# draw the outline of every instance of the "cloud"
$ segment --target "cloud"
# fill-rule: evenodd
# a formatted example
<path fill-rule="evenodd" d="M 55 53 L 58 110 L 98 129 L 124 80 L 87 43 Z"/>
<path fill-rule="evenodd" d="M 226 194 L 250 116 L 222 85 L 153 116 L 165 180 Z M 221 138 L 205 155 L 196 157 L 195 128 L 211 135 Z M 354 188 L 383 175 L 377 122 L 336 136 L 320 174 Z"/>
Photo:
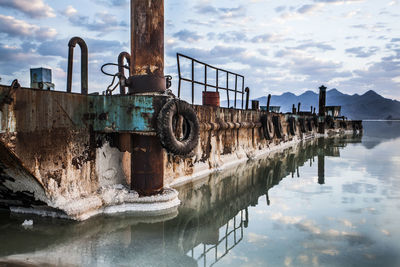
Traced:
<path fill-rule="evenodd" d="M 30 66 L 34 65 L 37 66 L 40 64 L 50 60 L 50 57 L 46 57 L 40 56 L 30 50 L 26 50 L 21 47 L 17 46 L 11 46 L 4 44 L 0 43 L 0 68 L 3 75 L 14 75 L 14 73 L 23 70 L 28 70 Z"/>
<path fill-rule="evenodd" d="M 223 41 L 225 43 L 234 43 L 243 42 L 248 40 L 246 35 L 247 34 L 241 31 L 227 31 L 225 32 L 216 34 L 216 33 L 211 32 L 207 34 L 208 39 L 211 40 L 215 40 L 215 39 Z"/>
<path fill-rule="evenodd" d="M 22 20 L 18 20 L 11 16 L 5 16 L 0 14 L 0 33 L 4 33 L 10 37 L 17 37 L 25 39 L 25 38 L 40 39 L 51 39 L 57 35 L 57 31 L 53 28 L 45 27 L 40 27 L 36 25 L 30 24 Z"/>
<path fill-rule="evenodd" d="M 129 4 L 129 0 L 94 0 L 94 2 L 99 4 L 111 7 L 127 7 Z"/>
<path fill-rule="evenodd" d="M 55 13 L 54 11 L 49 5 L 45 4 L 43 0 L 4 0 L 0 1 L 0 6 L 12 8 L 21 12 L 29 16 L 29 17 L 36 18 L 55 17 Z"/>
<path fill-rule="evenodd" d="M 273 42 L 277 42 L 282 41 L 283 38 L 280 36 L 276 34 L 260 34 L 262 35 L 257 35 L 252 38 L 251 39 L 250 41 L 254 43 L 262 43 Z"/>
<path fill-rule="evenodd" d="M 307 4 L 302 6 L 297 10 L 298 13 L 303 14 L 307 14 L 311 13 L 316 10 L 320 7 L 319 5 Z"/>
<path fill-rule="evenodd" d="M 243 5 L 237 6 L 239 7 L 228 8 L 222 7 L 224 8 L 217 8 L 207 3 L 203 3 L 201 4 L 195 5 L 195 11 L 200 14 L 206 15 L 210 15 L 219 17 L 221 19 L 225 19 L 236 18 L 245 17 L 247 11 L 245 6 Z"/>
<path fill-rule="evenodd" d="M 301 44 L 292 48 L 300 50 L 305 50 L 311 48 L 317 48 L 321 50 L 326 51 L 331 50 L 331 51 L 335 50 L 335 48 L 328 44 L 320 42 L 315 42 L 311 40 L 306 40 Z"/>
<path fill-rule="evenodd" d="M 286 6 L 279 6 L 274 9 L 277 13 L 279 13 L 283 11 L 286 9 Z"/>
<path fill-rule="evenodd" d="M 182 41 L 184 42 L 193 43 L 198 41 L 202 39 L 202 36 L 198 34 L 194 31 L 190 31 L 185 29 L 180 31 L 179 31 L 174 34 L 173 33 L 173 37 L 177 38 Z"/>
<path fill-rule="evenodd" d="M 377 47 L 372 47 L 368 48 L 362 47 L 352 47 L 354 48 L 349 48 L 345 50 L 346 53 L 355 55 L 356 57 L 363 58 L 371 57 L 371 56 L 376 54 L 376 52 L 380 49 Z"/>
<path fill-rule="evenodd" d="M 79 12 L 72 6 L 70 5 L 62 12 L 65 16 L 70 17 L 71 17 L 77 14 Z"/>
<path fill-rule="evenodd" d="M 333 3 L 337 4 L 350 3 L 360 2 L 364 2 L 364 0 L 314 0 L 314 2 L 325 3 Z"/>
<path fill-rule="evenodd" d="M 118 20 L 116 16 L 111 14 L 107 12 L 99 12 L 95 14 L 95 20 L 91 20 L 88 16 L 78 14 L 71 9 L 67 13 L 68 8 L 64 13 L 68 18 L 69 22 L 73 25 L 77 27 L 81 27 L 85 28 L 90 31 L 99 32 L 103 34 L 112 32 L 120 30 L 124 31 L 128 30 L 129 26 L 126 22 Z"/>
<path fill-rule="evenodd" d="M 43 42 L 37 47 L 37 51 L 39 55 L 46 56 L 56 56 L 61 57 L 66 59 L 68 54 L 68 45 L 69 39 L 59 39 L 55 40 Z M 117 41 L 113 41 L 98 39 L 93 39 L 89 38 L 84 40 L 87 44 L 90 55 L 97 54 L 115 53 L 115 51 L 120 51 L 124 50 L 124 44 Z M 117 54 L 115 54 L 115 58 L 117 58 Z"/>

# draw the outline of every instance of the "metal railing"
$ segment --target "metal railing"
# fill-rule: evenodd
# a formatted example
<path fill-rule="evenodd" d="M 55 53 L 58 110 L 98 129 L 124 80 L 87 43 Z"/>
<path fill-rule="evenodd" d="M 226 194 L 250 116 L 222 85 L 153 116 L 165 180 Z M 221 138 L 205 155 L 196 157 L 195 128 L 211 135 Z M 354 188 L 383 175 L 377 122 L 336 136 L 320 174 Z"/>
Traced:
<path fill-rule="evenodd" d="M 217 244 L 211 246 L 207 248 L 207 246 L 203 243 L 203 252 L 195 259 L 194 252 L 194 248 L 191 249 L 191 257 L 197 261 L 200 267 L 200 262 L 203 262 L 203 266 L 213 266 L 215 264 L 225 256 L 231 250 L 240 242 L 242 241 L 243 237 L 243 228 L 248 224 L 248 218 L 247 209 L 242 210 L 229 221 L 225 226 L 225 236 L 218 240 Z M 224 244 L 223 253 L 219 255 L 218 252 L 218 246 L 223 243 Z M 228 238 L 233 234 L 233 244 L 229 245 Z M 237 226 L 237 221 L 236 217 L 240 214 L 240 221 Z M 207 258 L 208 258 L 212 261 L 207 265 Z M 234 223 L 232 229 L 230 229 L 230 223 Z M 206 256 L 209 255 L 209 257 Z"/>
<path fill-rule="evenodd" d="M 229 93 L 234 91 L 234 108 L 236 108 L 238 94 L 241 95 L 241 107 L 243 110 L 244 102 L 244 95 L 246 94 L 244 84 L 244 76 L 236 73 L 215 67 L 185 55 L 177 53 L 177 61 L 179 82 L 178 89 L 178 96 L 180 99 L 182 81 L 191 83 L 191 90 L 192 104 L 194 104 L 195 84 L 204 86 L 204 91 L 207 91 L 208 88 L 214 88 L 217 93 L 221 90 L 227 91 L 226 92 L 228 107 L 230 107 L 230 97 Z M 181 58 L 184 58 L 190 60 L 191 66 L 191 78 L 185 78 L 181 71 Z M 204 69 L 204 81 L 199 81 L 195 79 L 195 64 L 202 66 Z M 208 81 L 208 70 L 210 69 L 216 71 L 215 80 L 215 84 L 210 84 Z M 235 81 L 234 87 L 230 89 L 229 83 L 229 79 L 230 75 L 234 77 Z M 226 76 L 225 81 L 222 81 L 224 85 L 220 85 L 220 75 Z M 241 86 L 237 83 L 242 81 Z"/>

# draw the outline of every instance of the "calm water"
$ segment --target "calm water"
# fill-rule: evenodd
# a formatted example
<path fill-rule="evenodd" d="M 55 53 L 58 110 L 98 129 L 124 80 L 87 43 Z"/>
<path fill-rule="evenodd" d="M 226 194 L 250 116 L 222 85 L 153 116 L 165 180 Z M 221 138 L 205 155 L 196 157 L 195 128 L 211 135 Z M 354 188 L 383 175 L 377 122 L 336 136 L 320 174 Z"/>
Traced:
<path fill-rule="evenodd" d="M 161 217 L 150 222 L 145 218 L 126 216 L 97 217 L 81 223 L 35 217 L 0 214 L 0 260 L 23 260 L 40 265 L 46 263 L 50 265 L 115 266 L 336 266 L 400 266 L 400 228 L 398 222 L 400 218 L 400 122 L 365 122 L 365 136 L 353 136 L 345 138 L 323 139 L 304 143 L 293 149 L 289 149 L 271 158 L 249 162 L 246 166 L 240 166 L 226 173 L 216 174 L 209 178 L 179 189 L 184 204 L 180 207 L 178 216 L 165 221 Z M 26 219 L 34 219 L 33 227 L 24 228 L 20 225 Z"/>

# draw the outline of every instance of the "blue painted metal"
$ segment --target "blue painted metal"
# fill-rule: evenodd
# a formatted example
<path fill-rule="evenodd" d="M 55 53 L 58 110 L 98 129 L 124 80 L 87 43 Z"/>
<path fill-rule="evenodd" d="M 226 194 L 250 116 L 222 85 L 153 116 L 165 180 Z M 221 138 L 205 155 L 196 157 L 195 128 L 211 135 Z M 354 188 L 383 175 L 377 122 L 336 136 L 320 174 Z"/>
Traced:
<path fill-rule="evenodd" d="M 94 96 L 93 103 L 93 111 L 96 115 L 93 126 L 95 131 L 106 132 L 151 132 L 155 131 L 153 124 L 153 118 L 158 114 L 155 114 L 155 98 L 160 96 L 130 95 L 126 95 L 124 96 Z"/>
<path fill-rule="evenodd" d="M 34 69 L 30 69 L 31 79 L 31 83 L 35 83 L 44 82 L 51 83 L 52 81 L 52 76 L 51 69 L 41 68 L 36 68 Z"/>

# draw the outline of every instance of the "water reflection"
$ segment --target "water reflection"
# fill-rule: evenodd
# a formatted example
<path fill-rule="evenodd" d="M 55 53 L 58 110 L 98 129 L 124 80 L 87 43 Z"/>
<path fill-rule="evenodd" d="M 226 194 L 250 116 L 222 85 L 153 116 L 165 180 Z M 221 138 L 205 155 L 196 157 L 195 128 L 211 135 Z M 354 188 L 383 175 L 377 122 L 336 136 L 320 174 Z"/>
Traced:
<path fill-rule="evenodd" d="M 238 246 L 240 246 L 250 222 L 248 209 L 257 205 L 260 199 L 264 194 L 268 206 L 276 204 L 269 199 L 269 191 L 280 183 L 284 177 L 301 178 L 300 167 L 315 164 L 315 158 L 318 162 L 318 183 L 322 185 L 326 183 L 325 168 L 325 157 L 340 157 L 340 151 L 350 143 L 361 143 L 361 135 L 343 138 L 319 139 L 302 143 L 294 148 L 288 149 L 269 158 L 249 162 L 223 173 L 216 173 L 207 178 L 179 188 L 180 194 L 183 204 L 179 209 L 179 216 L 172 219 L 164 218 L 157 221 L 148 221 L 148 219 L 128 216 L 100 216 L 81 223 L 72 223 L 68 221 L 52 220 L 35 217 L 33 229 L 22 229 L 21 224 L 26 217 L 0 215 L 0 240 L 8 240 L 0 243 L 0 257 L 16 260 L 28 260 L 36 264 L 48 263 L 55 265 L 62 264 L 92 266 L 108 266 L 123 265 L 146 266 L 211 266 L 220 261 Z"/>

